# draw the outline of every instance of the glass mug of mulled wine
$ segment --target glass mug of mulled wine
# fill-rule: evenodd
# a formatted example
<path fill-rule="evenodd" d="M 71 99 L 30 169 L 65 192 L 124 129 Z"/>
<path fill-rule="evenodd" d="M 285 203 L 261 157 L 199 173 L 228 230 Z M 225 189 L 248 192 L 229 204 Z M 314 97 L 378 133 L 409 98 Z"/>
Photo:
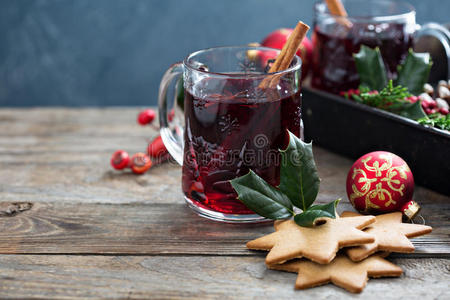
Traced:
<path fill-rule="evenodd" d="M 313 46 L 312 77 L 311 85 L 315 88 L 334 93 L 359 87 L 359 79 L 352 54 L 359 52 L 361 44 L 372 48 L 379 47 L 389 78 L 395 80 L 397 73 L 397 65 L 404 60 L 410 48 L 413 48 L 414 35 L 431 35 L 438 39 L 441 43 L 445 42 L 440 32 L 434 30 L 420 31 L 420 26 L 416 24 L 414 7 L 405 2 L 385 0 L 342 0 L 348 17 L 337 16 L 330 13 L 324 1 L 317 2 L 314 7 L 314 30 L 312 38 Z"/>
<path fill-rule="evenodd" d="M 288 69 L 273 73 L 267 73 L 268 63 L 278 55 L 280 51 L 271 48 L 242 46 L 213 48 L 197 51 L 187 56 L 183 62 L 172 65 L 162 77 L 159 94 L 159 114 L 162 140 L 172 156 L 182 167 L 182 188 L 186 201 L 191 208 L 200 215 L 211 219 L 228 222 L 258 222 L 266 219 L 252 212 L 239 199 L 228 180 L 245 175 L 251 169 L 272 185 L 279 185 L 280 154 L 278 150 L 286 147 L 288 142 L 288 130 L 301 138 L 303 134 L 301 115 L 301 97 L 300 93 L 301 59 L 296 55 Z M 275 80 L 275 84 L 261 89 L 262 83 Z"/>

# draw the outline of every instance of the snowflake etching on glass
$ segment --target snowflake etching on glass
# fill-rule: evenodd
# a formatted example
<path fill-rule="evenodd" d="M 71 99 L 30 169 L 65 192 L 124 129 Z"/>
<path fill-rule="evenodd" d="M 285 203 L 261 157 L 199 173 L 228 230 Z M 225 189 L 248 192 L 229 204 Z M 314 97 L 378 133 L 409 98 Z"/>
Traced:
<path fill-rule="evenodd" d="M 237 118 L 232 119 L 230 114 L 228 114 L 220 117 L 220 121 L 218 123 L 220 130 L 223 133 L 225 133 L 230 136 L 233 130 L 237 130 L 239 129 L 239 125 L 238 120 Z"/>
<path fill-rule="evenodd" d="M 239 66 L 242 72 L 245 74 L 256 72 L 256 66 L 254 61 L 247 58 L 246 58 L 241 62 L 240 61 Z"/>

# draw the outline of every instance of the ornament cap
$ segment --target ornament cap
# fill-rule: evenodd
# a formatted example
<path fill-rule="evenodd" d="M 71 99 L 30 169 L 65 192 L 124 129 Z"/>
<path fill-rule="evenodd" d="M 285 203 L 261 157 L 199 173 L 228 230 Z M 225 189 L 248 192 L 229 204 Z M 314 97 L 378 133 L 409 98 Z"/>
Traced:
<path fill-rule="evenodd" d="M 414 218 L 417 215 L 421 208 L 419 204 L 416 202 L 412 200 L 408 202 L 401 208 L 401 210 L 406 217 L 410 220 Z"/>

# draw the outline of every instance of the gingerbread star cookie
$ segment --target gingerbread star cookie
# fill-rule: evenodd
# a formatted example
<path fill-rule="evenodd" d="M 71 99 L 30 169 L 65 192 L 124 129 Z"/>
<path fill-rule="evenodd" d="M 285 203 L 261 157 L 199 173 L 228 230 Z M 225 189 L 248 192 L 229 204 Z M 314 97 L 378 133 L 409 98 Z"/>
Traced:
<path fill-rule="evenodd" d="M 372 243 L 346 249 L 348 256 L 354 261 L 359 261 L 378 251 L 382 251 L 408 253 L 414 251 L 414 247 L 408 238 L 415 237 L 429 233 L 432 231 L 432 227 L 423 225 L 404 223 L 402 223 L 402 212 L 394 212 L 376 216 L 376 222 L 370 225 L 365 231 L 375 237 L 375 241 Z M 360 214 L 346 211 L 341 214 L 342 218 L 360 216 Z"/>
<path fill-rule="evenodd" d="M 271 250 L 266 258 L 266 264 L 271 265 L 276 264 L 280 264 L 288 260 L 295 258 L 305 257 L 321 264 L 326 264 L 332 261 L 340 247 L 360 245 L 375 242 L 373 236 L 360 230 L 375 222 L 375 217 L 371 216 L 358 216 L 349 218 L 321 218 L 321 225 L 310 227 L 302 227 L 298 225 L 292 220 L 288 220 L 281 222 L 277 222 L 275 225 L 276 232 L 267 235 L 251 241 L 247 242 L 247 248 L 255 250 Z"/>
<path fill-rule="evenodd" d="M 305 289 L 325 284 L 331 281 L 334 284 L 354 293 L 358 293 L 362 291 L 367 283 L 368 277 L 392 277 L 399 276 L 403 273 L 401 268 L 377 255 L 372 256 L 360 262 L 354 262 L 343 254 L 339 254 L 330 264 L 318 264 L 304 259 L 292 261 L 279 265 L 269 265 L 268 267 L 272 269 L 298 273 L 298 276 L 295 285 L 295 289 Z"/>

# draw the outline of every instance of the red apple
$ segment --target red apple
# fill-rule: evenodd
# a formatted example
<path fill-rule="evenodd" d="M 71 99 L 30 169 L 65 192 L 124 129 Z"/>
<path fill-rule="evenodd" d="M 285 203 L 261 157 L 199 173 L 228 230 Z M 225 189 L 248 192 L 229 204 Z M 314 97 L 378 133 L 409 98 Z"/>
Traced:
<path fill-rule="evenodd" d="M 263 43 L 262 41 L 262 46 L 274 48 L 278 49 L 282 49 L 288 38 L 293 31 L 293 29 L 289 28 L 282 28 L 274 31 L 264 38 Z M 306 77 L 308 73 L 312 55 L 312 43 L 306 36 L 302 42 L 296 54 L 300 56 L 302 60 L 302 81 Z"/>

